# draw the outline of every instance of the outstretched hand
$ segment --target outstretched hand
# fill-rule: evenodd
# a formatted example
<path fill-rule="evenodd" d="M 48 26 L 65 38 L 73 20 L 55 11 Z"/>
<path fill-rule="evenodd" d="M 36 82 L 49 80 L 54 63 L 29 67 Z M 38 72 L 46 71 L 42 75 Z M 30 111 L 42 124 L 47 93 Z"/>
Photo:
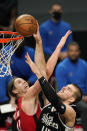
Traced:
<path fill-rule="evenodd" d="M 34 37 L 37 43 L 37 44 L 42 41 L 41 38 L 39 30 L 39 25 L 37 21 L 38 28 L 37 26 L 37 33 L 32 35 L 34 36 Z"/>
<path fill-rule="evenodd" d="M 38 74 L 36 73 L 40 73 L 40 72 L 37 66 L 31 59 L 28 53 L 26 53 L 25 58 L 26 58 L 25 62 L 29 65 L 33 73 Z"/>
<path fill-rule="evenodd" d="M 68 30 L 66 33 L 61 39 L 58 45 L 58 46 L 60 49 L 64 47 L 62 46 L 64 46 L 66 41 L 68 37 L 72 32 L 73 31 Z"/>

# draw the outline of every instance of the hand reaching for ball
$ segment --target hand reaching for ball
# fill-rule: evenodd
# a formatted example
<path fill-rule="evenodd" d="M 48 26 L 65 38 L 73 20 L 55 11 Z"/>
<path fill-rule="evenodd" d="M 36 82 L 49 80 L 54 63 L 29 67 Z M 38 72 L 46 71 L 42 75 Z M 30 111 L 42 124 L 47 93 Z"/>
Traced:
<path fill-rule="evenodd" d="M 37 65 L 32 61 L 28 53 L 26 53 L 25 58 L 26 58 L 25 62 L 29 65 L 31 69 L 34 74 L 39 75 L 41 74 L 39 69 Z"/>
<path fill-rule="evenodd" d="M 39 25 L 37 21 L 38 27 L 37 28 L 37 32 L 38 33 L 34 34 L 33 35 L 35 39 L 37 44 L 40 42 L 42 42 L 42 41 L 39 30 Z"/>

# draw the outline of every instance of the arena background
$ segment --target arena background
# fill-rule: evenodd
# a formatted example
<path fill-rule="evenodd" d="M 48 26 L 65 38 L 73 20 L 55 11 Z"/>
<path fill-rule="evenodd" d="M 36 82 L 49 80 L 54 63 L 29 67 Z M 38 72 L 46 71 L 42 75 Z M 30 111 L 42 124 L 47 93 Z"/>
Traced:
<path fill-rule="evenodd" d="M 79 42 L 81 48 L 82 54 L 81 56 L 86 60 L 87 60 L 87 37 L 86 39 L 87 35 L 87 0 L 31 0 L 33 1 L 29 0 L 19 0 L 19 7 L 18 5 L 19 14 L 27 13 L 31 14 L 37 18 L 39 22 L 40 25 L 42 23 L 50 17 L 48 13 L 49 7 L 53 4 L 58 2 L 62 4 L 64 10 L 63 19 L 71 24 L 71 25 L 73 32 L 73 37 L 75 41 Z"/>

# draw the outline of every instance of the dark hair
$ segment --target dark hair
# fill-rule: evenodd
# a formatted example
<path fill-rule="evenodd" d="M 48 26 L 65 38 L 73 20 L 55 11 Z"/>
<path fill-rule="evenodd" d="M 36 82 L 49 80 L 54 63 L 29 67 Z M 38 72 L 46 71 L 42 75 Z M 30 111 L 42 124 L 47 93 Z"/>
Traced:
<path fill-rule="evenodd" d="M 62 7 L 61 3 L 55 3 L 51 5 L 49 9 L 51 10 L 54 5 L 61 6 Z"/>
<path fill-rule="evenodd" d="M 17 77 L 13 77 L 13 78 L 10 82 L 8 86 L 8 92 L 9 96 L 17 97 L 15 96 L 17 95 L 13 93 L 14 88 L 15 90 L 14 82 L 16 78 L 17 80 Z"/>
<path fill-rule="evenodd" d="M 74 95 L 75 99 L 74 103 L 78 103 L 82 98 L 82 92 L 81 88 L 77 85 L 76 84 L 72 84 L 77 90 Z"/>
<path fill-rule="evenodd" d="M 67 51 L 68 50 L 70 46 L 78 46 L 79 50 L 80 48 L 80 47 L 78 43 L 74 41 L 70 43 L 69 43 L 67 47 Z"/>

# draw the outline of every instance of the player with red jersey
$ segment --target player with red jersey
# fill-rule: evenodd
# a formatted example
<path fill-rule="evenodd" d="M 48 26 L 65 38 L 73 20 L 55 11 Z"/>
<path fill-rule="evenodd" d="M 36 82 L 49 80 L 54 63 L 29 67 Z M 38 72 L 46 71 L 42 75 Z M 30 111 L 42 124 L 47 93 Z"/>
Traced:
<path fill-rule="evenodd" d="M 38 119 L 40 115 L 41 111 L 38 100 L 38 94 L 39 94 L 41 90 L 38 80 L 36 81 L 34 85 L 33 85 L 29 88 L 28 82 L 27 82 L 21 78 L 15 78 L 10 82 L 9 87 L 9 94 L 14 97 L 18 99 L 18 106 L 17 110 L 14 115 L 14 118 L 17 122 L 17 126 L 18 130 L 27 131 L 35 131 L 36 129 L 36 125 L 38 121 Z M 39 29 L 36 35 L 34 35 L 34 36 L 36 40 L 35 60 L 35 62 L 40 70 L 42 75 L 47 79 L 49 79 L 57 62 L 59 54 L 61 49 L 64 45 L 67 38 L 71 32 L 69 31 L 66 33 L 64 37 L 63 37 L 58 45 L 55 50 L 51 57 L 49 59 L 46 65 L 43 52 L 42 45 L 42 41 L 40 36 Z M 33 63 L 34 62 L 30 61 L 28 54 L 27 53 L 25 57 L 26 59 L 26 63 L 29 64 L 31 63 L 31 67 Z M 47 76 L 48 78 L 45 77 Z"/>
<path fill-rule="evenodd" d="M 14 115 L 13 117 L 16 122 L 17 120 L 17 129 L 20 130 L 24 131 L 24 130 L 28 131 L 32 131 L 36 129 L 36 124 L 38 119 L 39 119 L 41 111 L 39 104 L 38 105 L 36 113 L 33 115 L 28 115 L 22 110 L 21 106 L 22 100 L 22 96 L 18 101 L 18 105 L 19 109 L 18 107 L 17 110 Z"/>

